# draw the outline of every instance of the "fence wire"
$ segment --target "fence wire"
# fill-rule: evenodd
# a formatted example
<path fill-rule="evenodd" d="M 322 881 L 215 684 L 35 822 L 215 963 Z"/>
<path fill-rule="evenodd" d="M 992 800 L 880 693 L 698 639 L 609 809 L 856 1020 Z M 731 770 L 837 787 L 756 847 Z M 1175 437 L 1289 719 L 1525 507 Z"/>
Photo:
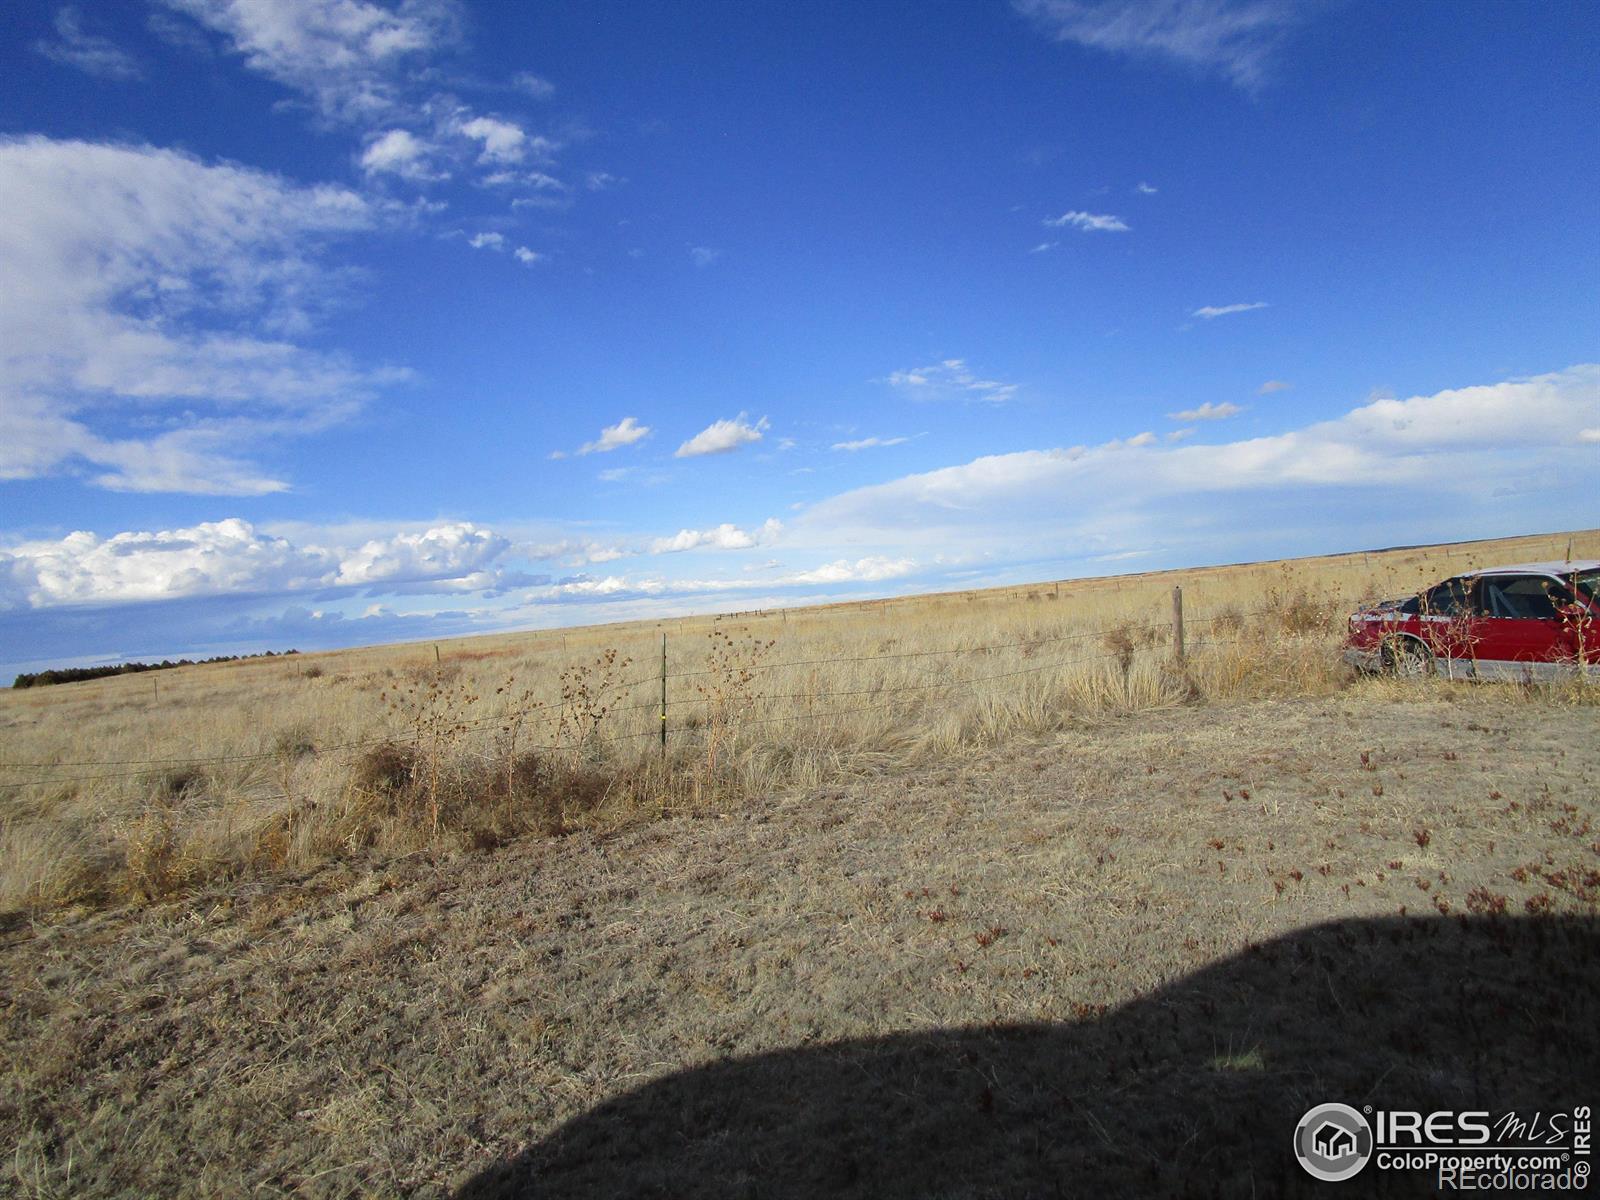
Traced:
<path fill-rule="evenodd" d="M 976 655 L 1070 643 L 1117 635 L 1128 637 L 1170 634 L 1171 624 L 1154 622 L 1120 622 L 1108 627 L 1013 641 L 922 650 L 833 656 L 741 665 L 738 670 L 751 673 L 793 668 Z M 110 781 L 142 777 L 162 768 L 226 765 L 284 759 L 281 749 L 238 754 L 41 762 L 0 762 L 2 770 L 47 770 L 115 766 L 144 768 L 135 770 L 0 781 L 0 790 Z M 751 701 L 814 700 L 851 696 L 884 696 L 970 686 L 1103 661 L 1121 661 L 1127 653 L 1107 652 L 989 674 L 911 684 L 753 696 Z M 453 734 L 483 732 L 520 723 L 539 713 L 552 714 L 566 703 L 554 700 L 526 705 L 495 716 L 456 725 Z M 416 730 L 401 730 L 311 749 L 316 757 L 329 757 L 386 744 L 403 744 L 420 739 Z M 738 718 L 739 726 L 818 720 L 895 707 L 885 704 L 763 718 Z M 1184 618 L 1185 626 L 1240 621 L 1265 615 L 1282 616 L 1282 609 L 1266 607 L 1248 610 L 1232 610 L 1206 617 Z M 661 736 L 659 728 L 587 739 L 590 744 L 630 741 Z M 724 674 L 721 667 L 666 672 L 666 682 Z M 657 674 L 614 685 L 617 695 L 645 686 L 659 686 L 664 678 Z M 669 697 L 666 708 L 719 703 L 718 696 Z M 660 699 L 640 704 L 605 707 L 605 715 L 661 709 Z M 1239 644 L 1244 638 L 1187 640 L 1190 649 Z M 529 743 L 523 749 L 548 751 L 571 750 L 570 743 Z M 697 732 L 703 725 L 669 726 L 668 735 Z"/>

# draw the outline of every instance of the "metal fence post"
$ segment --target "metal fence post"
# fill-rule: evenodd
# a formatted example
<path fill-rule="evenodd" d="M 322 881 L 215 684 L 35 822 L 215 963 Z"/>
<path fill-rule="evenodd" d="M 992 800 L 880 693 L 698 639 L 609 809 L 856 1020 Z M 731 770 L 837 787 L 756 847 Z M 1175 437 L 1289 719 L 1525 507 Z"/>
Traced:
<path fill-rule="evenodd" d="M 667 746 L 667 635 L 663 631 L 662 636 L 661 665 L 660 732 L 660 753 L 664 763 Z"/>
<path fill-rule="evenodd" d="M 1185 657 L 1185 647 L 1182 592 L 1181 586 L 1174 586 L 1172 597 L 1173 649 L 1175 658 L 1181 663 Z"/>

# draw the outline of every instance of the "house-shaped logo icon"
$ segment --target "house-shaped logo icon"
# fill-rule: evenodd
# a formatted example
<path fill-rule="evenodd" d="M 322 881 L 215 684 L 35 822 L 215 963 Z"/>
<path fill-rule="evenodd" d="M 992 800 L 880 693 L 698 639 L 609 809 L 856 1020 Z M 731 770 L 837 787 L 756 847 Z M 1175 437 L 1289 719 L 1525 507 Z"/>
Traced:
<path fill-rule="evenodd" d="M 1313 1144 L 1318 1153 L 1330 1160 L 1338 1160 L 1356 1151 L 1356 1139 L 1351 1132 L 1330 1121 L 1317 1130 L 1313 1137 Z"/>

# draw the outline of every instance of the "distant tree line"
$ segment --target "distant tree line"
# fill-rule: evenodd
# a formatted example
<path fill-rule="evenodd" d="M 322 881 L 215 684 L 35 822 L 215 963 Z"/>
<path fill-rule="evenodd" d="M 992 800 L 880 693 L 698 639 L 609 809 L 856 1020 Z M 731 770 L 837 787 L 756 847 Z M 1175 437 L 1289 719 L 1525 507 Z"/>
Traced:
<path fill-rule="evenodd" d="M 278 652 L 268 651 L 261 654 L 247 655 L 218 656 L 201 660 L 164 660 L 158 663 L 132 662 L 108 666 L 52 669 L 34 673 L 23 673 L 16 676 L 12 687 L 18 689 L 89 680 L 124 674 L 132 674 L 187 666 L 229 662 L 247 659 L 278 656 Z M 282 652 L 284 656 L 298 654 L 297 650 L 292 649 Z"/>

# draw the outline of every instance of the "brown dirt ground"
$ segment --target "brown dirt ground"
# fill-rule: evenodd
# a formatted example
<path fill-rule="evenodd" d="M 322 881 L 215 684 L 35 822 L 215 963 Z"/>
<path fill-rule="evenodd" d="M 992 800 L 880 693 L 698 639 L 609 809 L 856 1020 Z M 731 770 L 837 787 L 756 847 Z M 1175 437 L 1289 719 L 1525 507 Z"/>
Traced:
<path fill-rule="evenodd" d="M 143 910 L 61 913 L 16 921 L 0 934 L 0 1184 L 22 1195 L 811 1195 L 1275 1194 L 1304 1185 L 1288 1148 L 1295 1117 L 1322 1099 L 1400 1107 L 1545 1107 L 1582 1100 L 1600 1073 L 1596 903 L 1600 895 L 1600 708 L 1510 700 L 1492 688 L 1369 686 L 1324 699 L 1176 709 L 1087 724 L 1044 740 L 757 801 L 729 815 L 665 819 L 611 835 L 522 841 L 476 855 L 337 865 L 302 878 L 246 882 Z"/>

